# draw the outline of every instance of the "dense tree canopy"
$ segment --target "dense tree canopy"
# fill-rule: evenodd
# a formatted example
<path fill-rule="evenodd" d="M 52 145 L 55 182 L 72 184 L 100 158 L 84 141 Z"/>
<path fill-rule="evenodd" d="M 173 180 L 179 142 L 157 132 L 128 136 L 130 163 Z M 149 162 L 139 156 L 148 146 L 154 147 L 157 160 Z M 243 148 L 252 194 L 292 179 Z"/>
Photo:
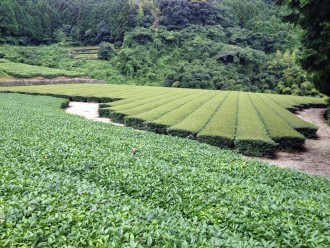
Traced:
<path fill-rule="evenodd" d="M 35 45 L 57 43 L 65 46 L 84 45 L 100 45 L 99 58 L 106 60 L 101 64 L 96 62 L 76 61 L 68 63 L 70 67 L 85 68 L 92 76 L 114 82 L 170 86 L 179 87 L 274 92 L 285 94 L 308 95 L 315 95 L 319 94 L 312 86 L 310 75 L 303 70 L 298 62 L 304 51 L 300 41 L 302 30 L 299 26 L 283 22 L 282 17 L 288 13 L 288 8 L 274 5 L 272 0 L 102 0 L 1 0 L 0 5 L 0 44 Z M 20 62 L 63 68 L 63 59 L 53 60 L 45 53 L 41 56 L 37 49 L 25 51 L 20 48 L 18 54 L 5 52 L 2 57 Z M 314 76 L 322 81 L 328 75 L 314 69 Z M 328 50 L 322 50 L 325 56 L 319 59 L 319 66 L 323 65 Z M 313 62 L 317 58 L 311 57 Z"/>
<path fill-rule="evenodd" d="M 302 26 L 305 31 L 302 41 L 306 49 L 303 59 L 303 66 L 314 74 L 315 83 L 321 92 L 330 95 L 330 43 L 329 45 L 330 37 L 330 2 L 327 0 L 278 0 L 279 3 L 285 3 L 291 8 L 292 12 L 286 16 L 286 19 Z"/>

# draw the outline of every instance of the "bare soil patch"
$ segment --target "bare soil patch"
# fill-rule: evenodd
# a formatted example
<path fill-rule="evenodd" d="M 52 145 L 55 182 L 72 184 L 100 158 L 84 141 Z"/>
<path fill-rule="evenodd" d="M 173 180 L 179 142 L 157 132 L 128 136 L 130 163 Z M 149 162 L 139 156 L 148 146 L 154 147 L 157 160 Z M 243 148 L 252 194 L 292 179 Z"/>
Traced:
<path fill-rule="evenodd" d="M 99 105 L 98 103 L 82 102 L 70 102 L 68 107 L 65 111 L 68 113 L 73 114 L 80 116 L 89 120 L 107 123 L 118 126 L 124 126 L 123 124 L 115 123 L 110 120 L 111 119 L 105 118 L 101 118 L 98 113 Z"/>
<path fill-rule="evenodd" d="M 299 117 L 306 121 L 314 124 L 319 127 L 317 134 L 317 139 L 307 139 L 303 148 L 301 152 L 294 153 L 280 152 L 275 152 L 275 159 L 261 158 L 257 158 L 257 159 L 285 168 L 290 168 L 311 174 L 315 175 L 322 176 L 330 177 L 330 127 L 324 118 L 325 109 L 321 108 L 312 108 L 296 112 Z"/>

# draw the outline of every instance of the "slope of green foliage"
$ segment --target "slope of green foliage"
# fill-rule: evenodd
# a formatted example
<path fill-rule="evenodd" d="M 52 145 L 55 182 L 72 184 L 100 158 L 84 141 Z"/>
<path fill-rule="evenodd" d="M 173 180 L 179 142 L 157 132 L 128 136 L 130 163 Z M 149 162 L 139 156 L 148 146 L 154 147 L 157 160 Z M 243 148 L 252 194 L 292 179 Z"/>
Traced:
<path fill-rule="evenodd" d="M 3 0 L 0 4 L 0 44 L 25 44 L 23 45 L 58 43 L 63 46 L 76 45 L 102 45 L 99 52 L 100 58 L 110 60 L 109 62 L 91 61 L 76 61 L 61 57 L 54 59 L 54 51 L 48 50 L 50 54 L 29 48 L 24 52 L 19 48 L 19 56 L 11 55 L 17 51 L 0 51 L 0 55 L 17 62 L 53 67 L 70 70 L 81 70 L 93 77 L 113 83 L 130 83 L 142 85 L 152 85 L 172 87 L 235 90 L 300 95 L 319 95 L 318 91 L 314 88 L 309 74 L 301 68 L 298 61 L 302 53 L 300 38 L 303 32 L 299 28 L 281 21 L 281 17 L 287 13 L 287 9 L 274 5 L 270 0 L 157 0 L 140 1 L 130 0 L 97 1 L 35 0 L 24 1 L 18 0 Z M 78 58 L 84 59 L 96 59 L 95 55 L 82 54 Z"/>
<path fill-rule="evenodd" d="M 319 90 L 326 95 L 330 95 L 330 55 L 330 48 L 329 44 L 330 34 L 330 5 L 328 1 L 320 0 L 276 0 L 277 3 L 285 4 L 290 7 L 291 11 L 288 15 L 285 16 L 285 19 L 300 25 L 305 30 L 302 40 L 305 50 L 302 61 L 304 68 L 311 72 L 316 85 Z"/>
<path fill-rule="evenodd" d="M 84 76 L 84 74 L 82 73 L 77 72 L 58 69 L 57 69 L 46 67 L 35 66 L 26 64 L 18 63 L 14 63 L 10 61 L 2 60 L 0 60 L 0 70 L 4 72 L 8 75 L 18 78 L 31 78 L 36 77 L 53 78 L 62 76 L 71 77 L 75 77 Z M 6 76 L 5 73 L 4 76 Z"/>
<path fill-rule="evenodd" d="M 280 150 L 294 150 L 301 147 L 305 140 L 304 134 L 308 137 L 315 137 L 317 127 L 304 121 L 294 123 L 294 115 L 275 103 L 273 99 L 282 98 L 293 101 L 289 107 L 293 109 L 302 105 L 316 106 L 325 105 L 326 99 L 322 98 L 303 97 L 260 94 L 264 99 L 260 98 L 258 94 L 242 92 L 224 92 L 220 98 L 218 91 L 210 90 L 179 89 L 155 87 L 110 85 L 62 85 L 58 86 L 50 85 L 38 87 L 2 87 L 0 91 L 19 92 L 25 93 L 55 95 L 81 101 L 96 101 L 105 103 L 99 111 L 101 116 L 108 117 L 115 121 L 140 129 L 150 130 L 159 133 L 183 136 L 221 147 L 238 148 L 243 154 L 259 156 L 272 156 L 276 144 Z M 208 108 L 211 112 L 206 111 L 207 115 L 196 115 L 211 102 L 214 106 Z M 118 98 L 123 100 L 115 102 Z M 286 114 L 290 117 L 285 118 Z"/>
<path fill-rule="evenodd" d="M 330 241 L 329 219 L 330 215 L 330 181 L 325 178 L 316 177 L 252 161 L 247 161 L 229 151 L 225 151 L 189 140 L 143 132 L 137 132 L 131 129 L 87 121 L 65 113 L 59 109 L 64 100 L 47 97 L 1 94 L 0 99 L 0 246 L 7 247 L 192 247 L 327 247 Z M 132 147 L 137 147 L 137 155 L 133 158 Z"/>

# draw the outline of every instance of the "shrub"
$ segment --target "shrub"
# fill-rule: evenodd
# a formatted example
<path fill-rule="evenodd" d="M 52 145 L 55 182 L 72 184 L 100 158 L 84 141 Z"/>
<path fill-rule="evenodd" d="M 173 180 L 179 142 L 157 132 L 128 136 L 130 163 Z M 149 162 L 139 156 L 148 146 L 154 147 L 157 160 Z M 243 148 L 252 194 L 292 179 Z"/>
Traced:
<path fill-rule="evenodd" d="M 218 109 L 211 118 L 208 123 L 202 131 L 198 133 L 197 138 L 199 140 L 202 142 L 220 147 L 233 147 L 234 143 L 236 127 L 236 119 L 238 96 L 238 92 L 231 92 L 222 104 L 220 104 Z"/>
<path fill-rule="evenodd" d="M 229 94 L 229 93 L 224 91 L 220 92 L 215 96 L 206 101 L 204 105 L 197 109 L 184 119 L 178 123 L 172 126 L 167 130 L 169 134 L 184 137 L 193 137 L 197 135 L 206 125 L 212 117 Z"/>
<path fill-rule="evenodd" d="M 276 146 L 275 142 L 271 138 L 268 134 L 265 126 L 259 116 L 249 97 L 248 93 L 241 92 L 239 95 L 238 105 L 237 122 L 237 129 L 235 143 L 235 147 L 242 153 L 247 155 L 260 156 L 272 156 Z"/>
<path fill-rule="evenodd" d="M 263 122 L 270 136 L 275 142 L 279 144 L 278 148 L 284 150 L 294 150 L 301 147 L 304 144 L 305 140 L 304 136 L 295 130 L 283 119 L 272 109 L 271 109 L 259 98 L 257 94 L 249 94 L 253 105 L 258 113 L 259 117 Z"/>
<path fill-rule="evenodd" d="M 106 42 L 102 42 L 100 45 L 98 52 L 98 58 L 102 60 L 109 60 L 113 58 L 116 54 L 116 52 L 112 44 Z"/>

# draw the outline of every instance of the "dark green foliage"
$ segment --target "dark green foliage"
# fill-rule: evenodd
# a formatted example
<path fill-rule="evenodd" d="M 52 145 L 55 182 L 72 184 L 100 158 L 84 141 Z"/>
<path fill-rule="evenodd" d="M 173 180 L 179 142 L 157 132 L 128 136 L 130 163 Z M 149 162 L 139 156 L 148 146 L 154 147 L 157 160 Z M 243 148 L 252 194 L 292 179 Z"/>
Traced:
<path fill-rule="evenodd" d="M 234 147 L 234 143 L 233 139 L 228 138 L 223 136 L 219 136 L 203 135 L 198 135 L 197 137 L 198 141 L 218 147 L 223 148 L 232 148 Z"/>
<path fill-rule="evenodd" d="M 313 72 L 315 84 L 320 91 L 325 94 L 330 95 L 330 48 L 329 44 L 330 36 L 330 5 L 329 1 L 321 0 L 277 0 L 278 3 L 286 4 L 291 8 L 292 12 L 286 16 L 286 19 L 300 25 L 305 31 L 302 41 L 305 48 L 306 48 L 302 62 L 303 66 L 311 72 Z"/>
<path fill-rule="evenodd" d="M 73 58 L 80 61 L 70 61 L 59 48 L 55 49 L 62 55 L 34 52 L 19 48 L 19 57 L 10 53 L 5 55 L 6 58 L 18 62 L 82 71 L 92 77 L 114 83 L 126 83 L 172 87 L 233 90 L 301 95 L 320 95 L 313 86 L 311 78 L 298 63 L 301 53 L 300 37 L 303 31 L 298 27 L 282 22 L 281 18 L 287 9 L 274 6 L 271 1 L 253 0 L 218 0 L 162 0 L 158 1 L 134 0 L 100 0 L 96 1 L 90 0 L 81 1 L 75 0 L 31 0 L 27 1 L 15 0 L 4 0 L 0 6 L 0 43 L 29 44 L 46 44 L 57 41 L 61 46 L 97 45 L 104 41 L 113 44 L 118 56 L 114 56 L 114 50 L 101 46 L 100 58 L 110 61 L 81 61 L 96 58 L 95 54 L 72 54 Z M 295 54 L 289 64 L 277 54 Z"/>
<path fill-rule="evenodd" d="M 127 125 L 134 128 L 138 129 L 142 129 L 146 128 L 146 125 L 144 123 L 145 121 L 141 119 L 132 117 L 125 117 L 124 122 Z"/>
<path fill-rule="evenodd" d="M 98 52 L 98 58 L 104 60 L 109 60 L 113 58 L 116 54 L 116 52 L 112 44 L 106 42 L 102 42 L 100 45 Z"/>
<path fill-rule="evenodd" d="M 167 130 L 168 126 L 160 123 L 150 122 L 144 122 L 144 129 L 150 131 L 160 134 L 166 134 L 167 132 Z"/>
<path fill-rule="evenodd" d="M 218 4 L 213 0 L 193 0 L 195 1 L 187 0 L 159 0 L 159 7 L 161 16 L 160 20 L 160 24 L 166 26 L 170 29 L 181 29 L 193 24 L 211 25 L 218 24 L 225 24 L 221 15 L 221 10 Z"/>
<path fill-rule="evenodd" d="M 2 37 L 0 43 L 21 44 L 47 44 L 55 41 L 60 42 L 75 42 L 91 44 L 98 44 L 103 41 L 110 41 L 123 40 L 125 32 L 131 30 L 136 24 L 137 9 L 126 0 L 119 0 L 111 1 L 101 0 L 96 2 L 92 0 L 82 1 L 74 0 L 70 1 L 62 0 L 31 0 L 27 1 L 15 0 L 2 0 L 0 4 L 0 34 Z"/>
<path fill-rule="evenodd" d="M 235 143 L 235 148 L 242 154 L 249 155 L 247 156 L 267 157 L 272 157 L 274 153 L 274 152 L 277 147 L 275 143 L 271 142 L 256 140 L 250 139 L 252 140 L 245 139 L 241 139 L 243 140 L 236 140 Z"/>
<path fill-rule="evenodd" d="M 328 106 L 325 113 L 325 117 L 327 120 L 330 126 L 330 99 L 328 99 Z"/>

